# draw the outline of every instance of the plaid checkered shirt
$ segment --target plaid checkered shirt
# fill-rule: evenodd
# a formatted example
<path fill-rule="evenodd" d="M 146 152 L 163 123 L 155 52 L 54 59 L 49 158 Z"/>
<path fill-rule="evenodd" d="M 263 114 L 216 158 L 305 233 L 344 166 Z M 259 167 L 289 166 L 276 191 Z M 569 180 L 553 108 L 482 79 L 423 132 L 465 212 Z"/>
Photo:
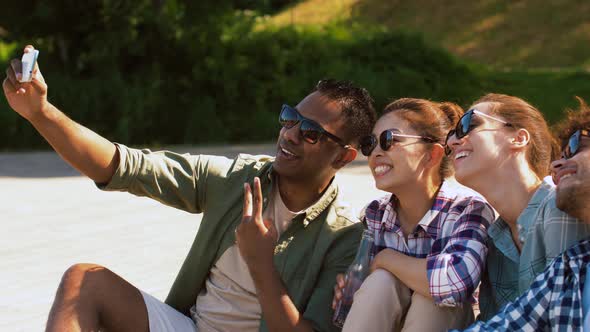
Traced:
<path fill-rule="evenodd" d="M 476 302 L 473 293 L 479 283 L 487 252 L 486 241 L 488 224 L 494 220 L 494 211 L 482 197 L 453 181 L 444 181 L 436 197 L 433 205 L 420 221 L 413 232 L 405 238 L 396 211 L 397 198 L 391 194 L 372 202 L 365 208 L 365 222 L 374 235 L 375 240 L 372 252 L 373 257 L 381 250 L 389 248 L 413 257 L 426 259 L 430 292 L 436 304 L 442 306 L 455 306 L 461 303 Z"/>
<path fill-rule="evenodd" d="M 514 301 L 504 306 L 496 315 L 486 322 L 477 322 L 465 331 L 581 331 L 583 321 L 582 296 L 588 263 L 590 262 L 590 239 L 582 241 L 570 248 L 552 261 L 542 274 L 538 275 L 528 290 Z"/>

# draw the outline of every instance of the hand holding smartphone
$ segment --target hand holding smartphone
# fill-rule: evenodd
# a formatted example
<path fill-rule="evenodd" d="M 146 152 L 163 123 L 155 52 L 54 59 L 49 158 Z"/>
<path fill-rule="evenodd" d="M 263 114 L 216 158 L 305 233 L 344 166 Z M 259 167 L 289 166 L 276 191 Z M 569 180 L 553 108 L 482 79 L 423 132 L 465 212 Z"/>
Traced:
<path fill-rule="evenodd" d="M 21 83 L 30 82 L 32 79 L 32 74 L 39 54 L 39 50 L 34 50 L 23 54 L 21 61 L 22 67 L 22 75 L 20 81 Z"/>

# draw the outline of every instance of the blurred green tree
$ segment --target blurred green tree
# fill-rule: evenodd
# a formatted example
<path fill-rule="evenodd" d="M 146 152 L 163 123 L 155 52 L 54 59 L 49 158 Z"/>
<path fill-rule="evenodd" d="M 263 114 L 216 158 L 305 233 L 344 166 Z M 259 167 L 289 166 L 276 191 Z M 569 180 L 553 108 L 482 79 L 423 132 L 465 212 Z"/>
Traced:
<path fill-rule="evenodd" d="M 212 40 L 218 39 L 221 30 L 219 17 L 225 15 L 231 7 L 231 0 L 201 1 L 179 0 L 140 0 L 136 1 L 116 0 L 91 0 L 85 1 L 65 0 L 53 1 L 28 1 L 7 3 L 0 13 L 0 21 L 5 32 L 4 37 L 5 41 L 29 41 L 49 55 L 42 58 L 60 67 L 60 71 L 76 75 L 94 75 L 110 71 L 131 72 L 151 67 L 155 64 L 166 65 L 166 59 L 175 58 L 169 53 L 188 40 L 192 40 L 203 48 Z"/>
<path fill-rule="evenodd" d="M 274 13 L 287 6 L 296 3 L 300 0 L 234 0 L 233 5 L 236 9 L 240 9 L 255 10 L 262 14 L 267 14 Z"/>

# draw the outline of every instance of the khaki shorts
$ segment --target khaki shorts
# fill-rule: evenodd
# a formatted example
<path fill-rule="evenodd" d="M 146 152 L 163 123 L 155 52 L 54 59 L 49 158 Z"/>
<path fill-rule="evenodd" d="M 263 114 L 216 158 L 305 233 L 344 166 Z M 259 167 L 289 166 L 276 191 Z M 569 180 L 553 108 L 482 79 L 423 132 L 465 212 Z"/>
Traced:
<path fill-rule="evenodd" d="M 173 308 L 150 295 L 142 291 L 140 291 L 147 309 L 149 321 L 150 332 L 172 332 L 176 331 L 181 332 L 196 332 L 197 330 L 196 326 L 192 319 L 179 312 Z"/>

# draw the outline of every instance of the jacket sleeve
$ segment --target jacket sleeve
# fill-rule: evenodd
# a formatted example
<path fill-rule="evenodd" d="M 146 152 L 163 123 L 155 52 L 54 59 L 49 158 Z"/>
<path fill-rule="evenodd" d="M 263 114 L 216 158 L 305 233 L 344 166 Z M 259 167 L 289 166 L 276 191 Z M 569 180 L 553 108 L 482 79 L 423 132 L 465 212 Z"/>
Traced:
<path fill-rule="evenodd" d="M 200 213 L 204 210 L 207 194 L 207 185 L 212 177 L 224 177 L 233 162 L 229 159 L 222 157 L 199 155 L 180 154 L 168 151 L 153 152 L 146 149 L 142 150 L 132 149 L 117 143 L 120 160 L 119 165 L 110 182 L 105 184 L 97 184 L 99 189 L 110 191 L 125 191 L 138 196 L 148 197 L 167 205 L 192 213 Z"/>

